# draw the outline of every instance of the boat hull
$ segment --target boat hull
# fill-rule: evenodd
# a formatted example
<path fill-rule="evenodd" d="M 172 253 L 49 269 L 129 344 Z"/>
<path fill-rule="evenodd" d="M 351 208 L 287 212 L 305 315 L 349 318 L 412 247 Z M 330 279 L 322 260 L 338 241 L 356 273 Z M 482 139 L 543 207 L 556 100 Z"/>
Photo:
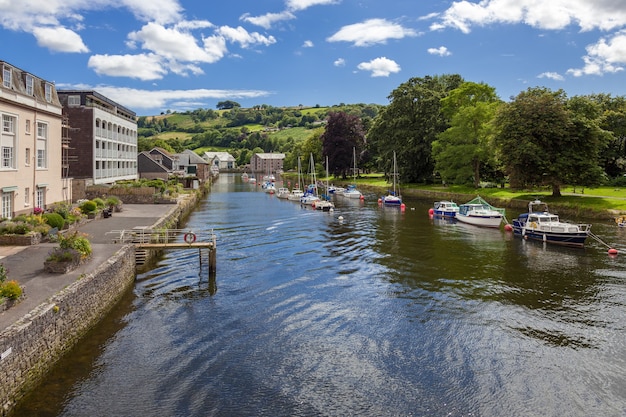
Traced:
<path fill-rule="evenodd" d="M 586 241 L 589 235 L 589 231 L 567 232 L 556 232 L 544 231 L 525 227 L 524 224 L 517 220 L 513 220 L 513 230 L 514 234 L 528 240 L 532 240 L 565 246 L 574 247 L 584 247 Z"/>
<path fill-rule="evenodd" d="M 498 228 L 502 221 L 502 216 L 493 216 L 469 215 L 465 215 L 457 213 L 455 217 L 458 221 L 469 224 L 482 227 Z"/>

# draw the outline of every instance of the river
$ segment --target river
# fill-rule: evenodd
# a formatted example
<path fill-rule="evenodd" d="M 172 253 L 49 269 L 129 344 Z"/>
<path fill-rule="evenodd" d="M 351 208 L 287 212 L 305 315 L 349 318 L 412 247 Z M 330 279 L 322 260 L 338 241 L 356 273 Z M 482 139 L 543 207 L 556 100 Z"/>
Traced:
<path fill-rule="evenodd" d="M 433 219 L 427 215 L 433 201 L 406 200 L 406 211 L 378 207 L 376 195 L 365 193 L 366 202 L 338 200 L 334 213 L 316 211 L 265 193 L 234 175 L 222 175 L 184 227 L 194 230 L 215 230 L 218 245 L 216 277 L 209 280 L 206 264 L 199 268 L 198 253 L 190 250 L 167 251 L 154 268 L 138 276 L 134 290 L 61 361 L 45 382 L 16 409 L 15 416 L 588 416 L 626 416 L 626 231 L 609 222 L 593 224 L 593 231 L 620 250 L 619 256 L 608 256 L 606 248 L 592 239 L 584 249 L 561 248 L 522 240 L 507 232 Z"/>

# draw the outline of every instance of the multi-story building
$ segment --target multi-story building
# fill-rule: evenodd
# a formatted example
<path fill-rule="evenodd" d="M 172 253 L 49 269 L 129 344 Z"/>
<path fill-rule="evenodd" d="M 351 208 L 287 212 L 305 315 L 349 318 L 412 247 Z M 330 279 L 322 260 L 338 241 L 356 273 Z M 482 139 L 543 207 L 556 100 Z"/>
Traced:
<path fill-rule="evenodd" d="M 282 171 L 283 167 L 283 163 L 285 158 L 285 154 L 281 153 L 259 153 L 253 155 L 251 159 L 250 165 L 252 172 L 259 172 L 267 174 L 271 174 L 276 173 Z"/>
<path fill-rule="evenodd" d="M 68 152 L 69 158 L 69 175 L 76 179 L 83 179 L 92 184 L 109 184 L 119 180 L 137 179 L 137 125 L 135 112 L 128 109 L 95 91 L 75 90 L 59 90 L 58 95 L 63 108 L 63 112 L 67 115 L 71 129 L 71 145 Z"/>
<path fill-rule="evenodd" d="M 18 214 L 33 212 L 35 208 L 44 209 L 52 203 L 63 201 L 71 201 L 71 179 L 62 173 L 63 133 L 63 119 L 62 108 L 54 84 L 16 67 L 4 61 L 0 61 L 2 83 L 0 87 L 0 113 L 2 120 L 0 144 L 0 218 L 11 218 Z"/>

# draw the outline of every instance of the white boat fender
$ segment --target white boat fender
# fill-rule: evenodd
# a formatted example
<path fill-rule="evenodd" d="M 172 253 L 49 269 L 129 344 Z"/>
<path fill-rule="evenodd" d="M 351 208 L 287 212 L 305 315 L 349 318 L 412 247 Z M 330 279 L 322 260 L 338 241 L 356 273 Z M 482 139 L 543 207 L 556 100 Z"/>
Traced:
<path fill-rule="evenodd" d="M 338 215 L 338 220 L 341 221 L 345 220 L 344 219 L 344 217 L 340 215 L 339 217 Z"/>

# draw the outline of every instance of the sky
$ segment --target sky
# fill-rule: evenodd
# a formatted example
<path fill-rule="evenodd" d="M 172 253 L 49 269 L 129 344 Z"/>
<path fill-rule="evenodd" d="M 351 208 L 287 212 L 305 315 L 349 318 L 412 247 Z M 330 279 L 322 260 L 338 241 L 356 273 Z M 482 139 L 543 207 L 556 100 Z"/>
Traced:
<path fill-rule="evenodd" d="M 0 59 L 56 85 L 57 89 L 93 89 L 135 112 L 139 116 L 217 107 L 218 102 L 230 100 L 247 107 L 264 104 L 274 106 L 329 106 L 343 103 L 388 104 L 392 91 L 412 78 L 457 73 L 467 81 L 487 83 L 506 101 L 533 86 L 565 91 L 568 96 L 602 93 L 626 96 L 626 0 L 485 0 L 479 1 L 361 0 L 0 0 Z"/>

